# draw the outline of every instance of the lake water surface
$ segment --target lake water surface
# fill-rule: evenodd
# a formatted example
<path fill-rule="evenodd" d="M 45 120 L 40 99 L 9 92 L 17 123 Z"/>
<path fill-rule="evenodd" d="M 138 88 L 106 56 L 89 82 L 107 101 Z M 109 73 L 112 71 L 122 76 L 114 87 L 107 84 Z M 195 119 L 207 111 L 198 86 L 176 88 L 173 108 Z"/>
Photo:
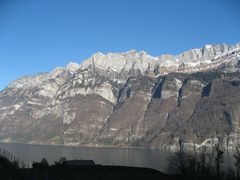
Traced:
<path fill-rule="evenodd" d="M 37 162 L 41 161 L 43 157 L 47 159 L 50 164 L 54 164 L 54 161 L 58 161 L 61 157 L 65 157 L 69 160 L 80 159 L 90 160 L 94 160 L 96 164 L 109 165 L 120 165 L 124 166 L 145 167 L 152 168 L 163 172 L 167 172 L 168 159 L 172 152 L 161 150 L 140 149 L 134 148 L 120 148 L 84 147 L 77 147 L 57 145 L 35 145 L 31 144 L 9 143 L 0 143 L 0 147 L 1 151 L 6 150 L 11 153 L 22 162 L 23 160 L 25 164 L 32 164 L 33 161 Z M 234 162 L 232 157 L 232 153 L 228 152 L 224 152 L 224 169 L 230 167 L 234 169 Z"/>
<path fill-rule="evenodd" d="M 167 161 L 168 156 L 169 158 L 170 152 L 161 150 L 137 149 L 133 148 L 127 149 L 129 148 L 103 148 L 81 147 L 76 147 L 56 145 L 34 145 L 14 143 L 0 143 L 0 148 L 6 150 L 10 152 L 22 161 L 23 161 L 27 164 L 30 164 L 34 161 L 40 161 L 44 156 L 51 164 L 58 160 L 62 157 L 66 157 L 68 160 L 73 159 L 83 159 L 94 160 L 96 164 L 109 165 L 121 165 L 125 166 L 146 167 L 151 168 L 162 171 L 166 171 Z"/>

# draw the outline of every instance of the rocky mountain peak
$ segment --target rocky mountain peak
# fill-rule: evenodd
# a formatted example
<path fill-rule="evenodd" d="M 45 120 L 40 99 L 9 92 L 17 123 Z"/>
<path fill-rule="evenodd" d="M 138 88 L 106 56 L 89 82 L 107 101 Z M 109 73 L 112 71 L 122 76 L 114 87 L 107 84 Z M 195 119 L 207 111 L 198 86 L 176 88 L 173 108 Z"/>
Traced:
<path fill-rule="evenodd" d="M 149 64 L 154 65 L 154 59 L 158 59 L 152 57 L 146 53 L 147 52 L 141 51 L 139 52 L 135 50 L 131 50 L 123 53 L 107 53 L 106 55 L 101 53 L 97 53 L 92 56 L 88 59 L 81 63 L 80 68 L 85 69 L 83 68 L 88 68 L 90 65 L 102 70 L 106 70 L 111 69 L 111 70 L 119 73 L 122 71 L 128 71 L 131 69 L 137 69 L 143 72 L 148 68 Z"/>
<path fill-rule="evenodd" d="M 59 85 L 63 84 L 71 74 L 75 73 L 79 68 L 79 65 L 75 63 L 71 62 L 65 67 L 58 67 L 52 70 L 51 72 L 47 73 L 40 73 L 35 75 L 25 76 L 14 81 L 8 85 L 6 89 L 12 89 L 13 94 L 14 93 L 18 91 L 19 89 L 26 90 L 30 88 L 42 89 L 43 91 L 47 90 L 46 94 L 44 91 L 44 95 L 46 95 L 50 94 L 54 95 L 57 90 Z M 54 91 L 50 93 L 49 94 L 49 90 L 51 86 L 51 91 Z M 55 86 L 54 89 L 52 86 Z"/>
<path fill-rule="evenodd" d="M 73 72 L 76 72 L 80 67 L 80 65 L 74 62 L 69 62 L 66 67 L 67 69 Z"/>
<path fill-rule="evenodd" d="M 220 44 L 212 45 L 208 44 L 201 48 L 197 48 L 186 51 L 178 55 L 161 55 L 158 57 L 154 57 L 150 55 L 144 51 L 140 51 L 132 50 L 126 52 L 120 53 L 109 53 L 107 54 L 97 53 L 92 56 L 81 64 L 79 68 L 88 68 L 90 65 L 102 70 L 107 71 L 111 70 L 118 73 L 123 72 L 127 72 L 131 70 L 139 71 L 143 74 L 149 73 L 152 74 L 159 75 L 174 72 L 194 72 L 202 70 L 208 70 L 216 67 L 225 62 L 223 59 L 217 63 L 213 60 L 217 57 L 228 53 L 229 52 L 236 50 L 239 44 L 233 45 Z"/>
<path fill-rule="evenodd" d="M 26 76 L 22 78 L 15 80 L 7 87 L 12 88 L 26 88 L 36 86 L 38 86 L 48 79 L 55 79 L 59 77 L 63 74 L 68 72 L 71 74 L 76 73 L 78 69 L 85 69 L 89 67 L 89 66 L 97 68 L 102 71 L 108 71 L 112 76 L 111 72 L 118 73 L 118 74 L 124 72 L 128 73 L 132 70 L 141 72 L 143 74 L 153 74 L 158 75 L 167 74 L 173 72 L 183 72 L 187 73 L 200 71 L 204 70 L 208 70 L 228 65 L 234 66 L 231 70 L 237 70 L 236 68 L 240 54 L 240 44 L 232 45 L 220 44 L 216 45 L 212 45 L 208 44 L 201 48 L 196 49 L 192 49 L 184 52 L 178 55 L 161 55 L 157 57 L 153 57 L 144 51 L 131 50 L 126 52 L 118 53 L 110 53 L 104 54 L 100 52 L 94 54 L 88 59 L 79 64 L 72 62 L 68 63 L 65 67 L 58 67 L 49 73 L 43 73 L 32 76 Z M 236 52 L 236 54 L 229 58 L 230 54 Z M 123 76 L 126 78 L 129 76 Z"/>

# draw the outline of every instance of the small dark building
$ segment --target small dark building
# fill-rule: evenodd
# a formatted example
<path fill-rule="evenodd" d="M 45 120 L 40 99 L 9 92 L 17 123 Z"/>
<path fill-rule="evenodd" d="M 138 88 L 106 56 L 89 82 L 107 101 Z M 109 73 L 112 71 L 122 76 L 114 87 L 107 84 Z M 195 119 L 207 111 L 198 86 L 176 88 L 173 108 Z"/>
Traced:
<path fill-rule="evenodd" d="M 77 165 L 82 166 L 80 165 L 85 166 L 94 166 L 95 164 L 96 163 L 92 160 L 67 160 L 63 162 L 63 165 Z"/>

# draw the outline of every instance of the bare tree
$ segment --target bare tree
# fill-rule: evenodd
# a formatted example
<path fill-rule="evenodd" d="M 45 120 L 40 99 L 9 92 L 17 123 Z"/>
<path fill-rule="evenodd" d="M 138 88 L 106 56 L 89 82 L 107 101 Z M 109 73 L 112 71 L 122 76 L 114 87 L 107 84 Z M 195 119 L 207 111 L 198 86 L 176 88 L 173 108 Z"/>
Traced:
<path fill-rule="evenodd" d="M 206 152 L 206 147 L 204 147 L 206 146 L 202 147 L 201 152 L 199 156 L 199 164 L 201 172 L 201 175 L 204 176 L 206 175 L 206 169 L 207 171 L 206 167 L 207 169 L 206 165 L 207 159 L 206 155 L 207 151 Z"/>
<path fill-rule="evenodd" d="M 201 150 L 198 155 L 198 163 L 197 161 L 198 167 L 198 174 L 201 176 L 206 177 L 210 177 L 212 174 L 213 165 L 214 157 L 214 152 L 209 149 L 205 146 L 203 146 L 202 145 Z"/>
<path fill-rule="evenodd" d="M 230 136 L 230 132 L 227 133 L 226 144 L 228 150 L 229 148 L 229 143 L 231 139 Z"/>
<path fill-rule="evenodd" d="M 180 138 L 178 142 L 179 146 L 179 150 L 176 155 L 177 155 L 177 159 L 178 163 L 177 164 L 178 168 L 183 176 L 184 175 L 186 174 L 186 163 L 185 165 L 186 158 L 184 150 L 184 144 L 183 139 Z"/>
<path fill-rule="evenodd" d="M 180 138 L 178 142 L 179 148 L 180 149 L 176 152 L 175 152 L 173 156 L 168 159 L 169 163 L 169 167 L 167 168 L 171 169 L 171 171 L 175 170 L 176 172 L 174 173 L 177 173 L 181 175 L 186 175 L 186 156 L 184 150 L 184 144 L 182 139 Z"/>
<path fill-rule="evenodd" d="M 235 164 L 237 176 L 237 180 L 240 180 L 240 146 L 239 142 L 238 142 L 235 147 L 235 152 L 233 156 L 235 160 Z"/>
<path fill-rule="evenodd" d="M 224 150 L 225 152 L 223 145 L 223 138 L 221 137 L 219 137 L 217 142 L 214 148 L 216 154 L 215 159 L 215 160 L 216 176 L 218 180 L 220 179 L 220 174 L 222 165 L 224 161 L 223 160 Z"/>
<path fill-rule="evenodd" d="M 188 165 L 188 169 L 187 167 L 188 172 L 190 175 L 191 176 L 195 176 L 199 174 L 199 156 L 197 150 L 195 140 L 194 142 L 193 151 L 188 153 L 186 157 L 187 157 Z"/>

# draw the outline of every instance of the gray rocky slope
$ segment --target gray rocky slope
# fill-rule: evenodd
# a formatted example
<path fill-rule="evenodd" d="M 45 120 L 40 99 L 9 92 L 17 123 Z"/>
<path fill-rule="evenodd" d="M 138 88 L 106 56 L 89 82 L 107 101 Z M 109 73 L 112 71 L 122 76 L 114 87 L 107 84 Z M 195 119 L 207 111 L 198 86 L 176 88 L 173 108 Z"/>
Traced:
<path fill-rule="evenodd" d="M 220 45 L 207 45 L 200 49 L 193 49 L 176 56 L 170 55 L 162 55 L 154 58 L 143 51 L 138 52 L 134 50 L 122 53 L 95 54 L 80 64 L 70 63 L 65 67 L 56 68 L 52 72 L 23 77 L 12 82 L 0 94 L 0 141 L 13 142 L 99 146 L 159 148 L 166 148 L 175 149 L 180 138 L 184 140 L 187 146 L 210 146 L 218 136 L 224 137 L 226 144 L 231 147 L 239 137 L 240 127 L 240 44 L 231 46 L 222 44 Z"/>

